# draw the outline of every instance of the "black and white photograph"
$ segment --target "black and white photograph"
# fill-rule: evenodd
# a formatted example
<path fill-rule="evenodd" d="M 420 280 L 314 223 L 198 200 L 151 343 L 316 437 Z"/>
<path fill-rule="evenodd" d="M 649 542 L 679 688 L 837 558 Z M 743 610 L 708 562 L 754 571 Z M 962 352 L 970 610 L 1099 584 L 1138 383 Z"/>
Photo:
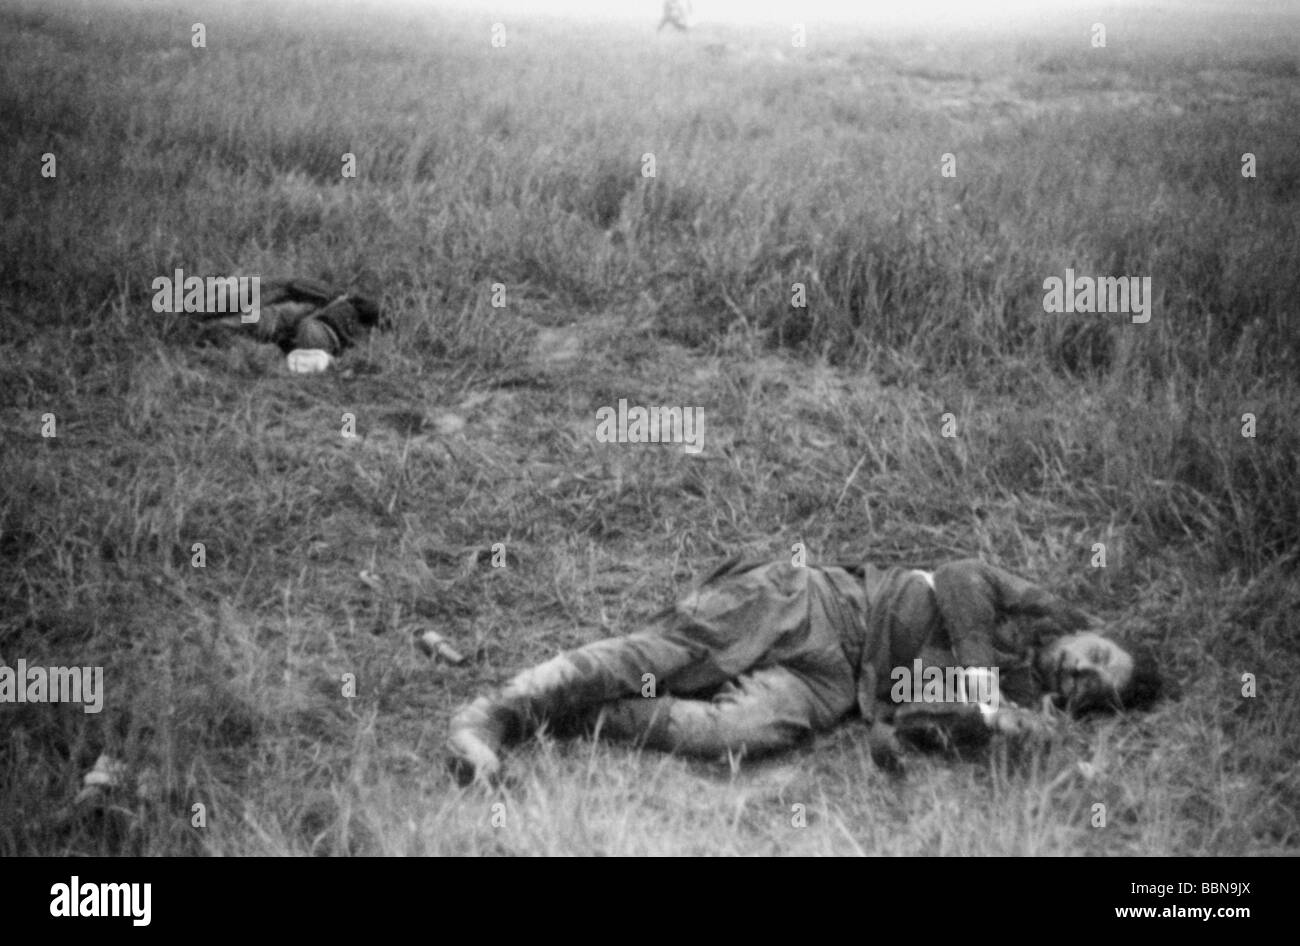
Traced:
<path fill-rule="evenodd" d="M 0 20 L 0 859 L 46 858 L 30 914 L 147 927 L 164 897 L 147 884 L 114 884 L 113 863 L 226 858 L 231 877 L 253 858 L 1000 857 L 1047 884 L 1028 858 L 1138 858 L 1086 899 L 1116 929 L 1141 917 L 1203 918 L 1224 936 L 1251 916 L 1251 876 L 1204 859 L 1164 871 L 1157 860 L 1295 857 L 1300 837 L 1300 1 L 1255 0 L 3 0 Z"/>

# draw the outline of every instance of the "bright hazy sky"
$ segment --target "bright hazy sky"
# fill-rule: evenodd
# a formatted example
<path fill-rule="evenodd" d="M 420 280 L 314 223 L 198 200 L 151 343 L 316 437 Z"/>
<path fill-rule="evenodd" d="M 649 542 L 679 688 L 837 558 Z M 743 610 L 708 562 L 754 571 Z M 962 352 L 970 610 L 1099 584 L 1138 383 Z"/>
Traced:
<path fill-rule="evenodd" d="M 716 23 L 766 21 L 789 22 L 840 20 L 869 23 L 874 22 L 922 23 L 939 21 L 947 23 L 1031 19 L 1064 11 L 1077 11 L 1080 16 L 1101 19 L 1115 11 L 1155 7 L 1167 11 L 1246 8 L 1255 9 L 1284 6 L 1287 0 L 1098 0 L 1090 3 L 1085 0 L 694 0 L 696 23 Z M 490 15 L 534 13 L 658 21 L 663 0 L 423 0 L 422 5 L 449 8 L 463 8 Z M 409 4 L 414 0 L 390 0 L 395 4 Z"/>

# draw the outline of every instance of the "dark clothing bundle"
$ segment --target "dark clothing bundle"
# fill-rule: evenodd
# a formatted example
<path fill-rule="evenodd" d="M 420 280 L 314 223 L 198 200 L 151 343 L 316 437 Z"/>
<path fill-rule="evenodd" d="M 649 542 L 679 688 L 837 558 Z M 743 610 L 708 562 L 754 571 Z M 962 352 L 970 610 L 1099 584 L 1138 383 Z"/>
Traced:
<path fill-rule="evenodd" d="M 308 279 L 294 279 L 264 284 L 260 318 L 254 325 L 258 337 L 273 342 L 286 352 L 296 349 L 323 349 L 335 356 L 358 342 L 362 335 L 378 322 L 379 309 L 376 303 L 362 296 L 341 294 L 320 282 Z"/>
<path fill-rule="evenodd" d="M 297 349 L 321 349 L 335 357 L 361 340 L 368 331 L 379 322 L 380 308 L 373 300 L 359 295 L 342 293 L 319 281 L 311 279 L 264 280 L 259 287 L 260 299 L 255 320 L 247 321 L 245 316 L 230 316 L 224 312 L 214 312 L 206 322 L 206 329 L 221 331 L 233 329 L 250 333 L 260 341 L 272 342 L 287 353 Z"/>

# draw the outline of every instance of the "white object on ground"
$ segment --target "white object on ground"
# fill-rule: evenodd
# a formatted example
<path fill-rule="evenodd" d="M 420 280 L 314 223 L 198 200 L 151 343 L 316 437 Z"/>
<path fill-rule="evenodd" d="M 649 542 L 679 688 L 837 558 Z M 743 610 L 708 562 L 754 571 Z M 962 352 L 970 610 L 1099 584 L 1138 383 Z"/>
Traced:
<path fill-rule="evenodd" d="M 105 753 L 100 755 L 91 771 L 83 777 L 83 787 L 76 797 L 76 803 L 98 796 L 102 791 L 119 786 L 127 772 L 127 765 Z"/>
<path fill-rule="evenodd" d="M 334 358 L 329 352 L 322 349 L 295 349 L 288 354 L 286 361 L 290 371 L 296 373 L 319 373 L 328 369 L 334 363 Z"/>
<path fill-rule="evenodd" d="M 112 787 L 118 785 L 126 772 L 126 764 L 113 758 L 107 754 L 100 754 L 92 770 L 83 777 L 83 786 L 101 786 Z"/>
<path fill-rule="evenodd" d="M 444 435 L 449 435 L 458 433 L 466 427 L 466 421 L 462 416 L 449 412 L 442 412 L 433 417 L 433 425 L 438 432 Z"/>
<path fill-rule="evenodd" d="M 445 638 L 436 632 L 431 630 L 425 632 L 419 639 L 419 646 L 429 656 L 436 655 L 453 664 L 461 664 L 466 658 L 448 644 Z"/>

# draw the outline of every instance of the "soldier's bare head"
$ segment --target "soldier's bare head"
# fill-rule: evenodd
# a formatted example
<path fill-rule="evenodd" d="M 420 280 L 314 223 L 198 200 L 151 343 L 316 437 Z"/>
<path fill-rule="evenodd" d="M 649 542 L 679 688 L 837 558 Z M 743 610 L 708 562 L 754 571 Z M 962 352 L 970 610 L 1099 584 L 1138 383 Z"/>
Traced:
<path fill-rule="evenodd" d="M 1159 696 L 1161 681 L 1153 656 L 1145 650 L 1126 647 L 1099 633 L 1086 631 L 1059 636 L 1040 650 L 1037 657 L 1037 669 L 1045 688 L 1054 694 L 1058 704 L 1077 712 L 1105 709 L 1130 709 L 1147 707 Z"/>

